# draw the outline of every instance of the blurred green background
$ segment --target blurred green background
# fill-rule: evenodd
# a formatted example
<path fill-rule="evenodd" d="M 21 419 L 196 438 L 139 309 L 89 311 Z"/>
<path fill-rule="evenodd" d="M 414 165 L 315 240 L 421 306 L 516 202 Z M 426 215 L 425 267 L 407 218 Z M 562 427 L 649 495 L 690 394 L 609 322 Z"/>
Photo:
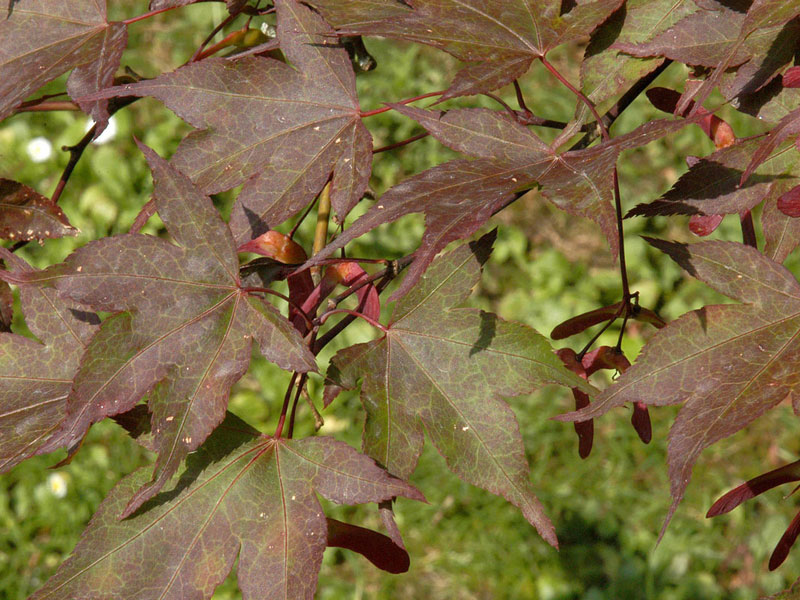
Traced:
<path fill-rule="evenodd" d="M 536 491 L 557 528 L 561 551 L 547 546 L 511 504 L 456 479 L 429 444 L 411 481 L 427 495 L 429 505 L 400 500 L 395 511 L 413 562 L 408 574 L 386 575 L 359 556 L 339 549 L 327 549 L 319 584 L 318 598 L 601 599 L 748 599 L 781 590 L 800 574 L 800 552 L 796 551 L 776 573 L 766 571 L 768 557 L 798 506 L 777 489 L 720 518 L 706 521 L 704 513 L 716 497 L 741 481 L 799 457 L 800 428 L 789 406 L 783 404 L 739 434 L 714 446 L 701 457 L 685 498 L 659 546 L 655 543 L 670 501 L 665 461 L 666 437 L 677 408 L 651 409 L 655 436 L 649 446 L 642 446 L 629 424 L 629 410 L 616 411 L 595 423 L 595 447 L 589 459 L 579 460 L 573 426 L 548 419 L 572 407 L 568 390 L 548 389 L 509 400 L 520 422 Z M 619 275 L 597 227 L 558 211 L 533 192 L 496 217 L 488 227 L 499 226 L 499 239 L 471 304 L 526 323 L 545 334 L 568 317 L 619 300 Z M 71 550 L 96 507 L 119 478 L 154 459 L 111 422 L 96 425 L 74 461 L 62 469 L 48 470 L 62 455 L 32 458 L 0 479 L 0 598 L 23 599 L 44 582 Z M 39 268 L 63 259 L 71 250 L 93 239 L 126 231 L 152 189 L 150 176 L 133 135 L 167 158 L 190 128 L 155 100 L 145 98 L 114 116 L 114 134 L 87 150 L 62 196 L 61 205 L 80 236 L 28 245 L 20 254 Z M 0 173 L 50 195 L 69 156 L 60 147 L 78 142 L 88 125 L 82 113 L 23 113 L 0 123 Z M 685 217 L 626 221 L 626 242 L 632 286 L 641 292 L 641 303 L 670 319 L 706 303 L 726 301 L 695 281 L 637 237 L 641 233 L 689 242 Z M 148 78 L 186 62 L 203 38 L 227 14 L 222 3 L 201 3 L 132 25 L 123 63 Z M 446 87 L 458 66 L 448 55 L 423 47 L 371 39 L 365 42 L 380 66 L 357 78 L 364 109 Z M 672 137 L 623 154 L 619 164 L 624 207 L 658 198 L 685 169 L 685 156 L 709 154 L 714 147 L 697 127 L 688 127 Z M 288 376 L 254 354 L 251 370 L 235 387 L 230 410 L 266 432 L 274 426 Z M 376 156 L 371 187 L 379 194 L 406 177 L 457 155 L 428 138 Z M 353 245 L 352 256 L 398 257 L 413 251 L 423 230 L 422 218 L 412 216 L 373 232 Z M 569 121 L 575 109 L 574 98 L 545 71 L 535 66 L 522 82 L 529 107 L 541 117 Z M 324 432 L 358 447 L 363 416 L 356 394 L 343 394 L 324 414 Z M 391 112 L 366 119 L 377 148 L 421 132 L 417 124 Z M 612 131 L 619 134 L 662 115 L 642 97 L 627 110 Z M 329 516 L 381 529 L 373 506 L 345 507 L 325 504 Z M 576 84 L 582 47 L 554 51 L 552 61 Z M 653 330 L 633 322 L 628 328 L 624 348 L 632 360 Z M 369 327 L 355 324 L 322 355 L 325 362 L 337 348 L 373 337 Z M 762 124 L 725 108 L 722 112 L 740 137 L 763 131 Z M 144 0 L 111 2 L 111 18 L 127 18 L 147 9 Z M 740 240 L 738 222 L 729 216 L 712 238 Z M 239 599 L 234 571 L 215 593 L 215 599 Z M 685 73 L 673 64 L 656 83 L 678 88 Z M 499 107 L 489 98 L 468 98 L 445 105 Z M 298 436 L 314 431 L 308 410 L 300 408 Z M 214 197 L 221 211 L 227 215 L 235 192 Z M 589 339 L 589 333 L 565 341 L 577 350 Z M 322 384 L 317 376 L 309 384 L 318 405 Z M 144 231 L 159 234 L 161 224 L 155 216 Z M 619 332 L 612 328 L 600 341 L 613 345 Z M 305 224 L 298 239 L 310 246 L 311 230 Z M 513 89 L 497 93 L 515 107 Z M 63 77 L 44 91 L 63 90 Z M 800 273 L 796 255 L 786 265 Z M 554 131 L 538 130 L 549 141 Z"/>

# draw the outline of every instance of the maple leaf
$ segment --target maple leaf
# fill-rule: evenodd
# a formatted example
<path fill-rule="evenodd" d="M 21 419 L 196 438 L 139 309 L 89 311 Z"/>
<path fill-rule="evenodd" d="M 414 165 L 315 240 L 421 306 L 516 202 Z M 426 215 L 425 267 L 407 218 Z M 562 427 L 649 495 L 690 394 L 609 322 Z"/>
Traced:
<path fill-rule="evenodd" d="M 751 44 L 751 52 L 744 51 L 744 62 L 751 60 L 760 52 L 760 48 L 768 47 L 772 42 L 758 42 L 758 37 L 780 36 L 780 28 L 800 14 L 800 4 L 781 0 L 754 0 L 743 18 L 737 39 L 727 47 L 711 75 L 696 88 L 687 89 L 677 107 L 677 112 L 681 114 L 694 99 L 696 111 L 702 105 L 715 87 L 719 84 L 730 67 L 737 65 L 742 58 L 742 49 Z M 713 1 L 709 3 L 717 7 L 723 5 Z M 701 31 L 698 35 L 702 37 L 707 31 Z"/>
<path fill-rule="evenodd" d="M 0 418 L 0 472 L 5 472 L 23 460 L 38 453 L 41 446 L 64 418 L 66 402 L 81 355 L 100 322 L 97 316 L 84 310 L 75 302 L 59 298 L 54 290 L 33 286 L 22 286 L 20 290 L 21 302 L 29 330 L 44 343 L 8 332 L 0 332 L 0 395 L 3 399 Z M 0 253 L 14 274 L 35 273 L 34 269 L 14 254 L 2 249 Z"/>
<path fill-rule="evenodd" d="M 11 114 L 16 106 L 35 90 L 69 70 L 75 68 L 67 83 L 67 90 L 74 99 L 110 86 L 127 42 L 127 27 L 121 23 L 108 23 L 105 0 L 72 0 L 68 2 L 55 2 L 48 0 L 19 0 L 11 3 L 8 16 L 0 21 L 0 120 Z M 103 100 L 79 101 L 80 106 L 98 123 L 96 136 L 105 128 L 108 118 L 107 102 Z"/>
<path fill-rule="evenodd" d="M 62 295 L 93 308 L 117 313 L 105 320 L 85 352 L 68 401 L 65 423 L 43 448 L 49 451 L 65 444 L 72 453 L 91 425 L 102 418 L 128 410 L 147 393 L 159 452 L 152 481 L 132 499 L 128 513 L 157 492 L 187 453 L 196 449 L 224 417 L 230 386 L 244 374 L 250 361 L 252 339 L 257 340 L 265 357 L 284 369 L 299 371 L 315 370 L 315 360 L 296 331 L 272 306 L 244 292 L 239 285 L 238 258 L 232 236 L 208 197 L 201 195 L 189 180 L 146 146 L 140 145 L 154 173 L 154 204 L 177 246 L 161 239 L 139 234 L 125 234 L 90 243 L 70 255 L 65 262 L 37 273 L 1 274 L 11 283 L 53 285 Z"/>
<path fill-rule="evenodd" d="M 780 263 L 784 262 L 791 252 L 800 245 L 800 219 L 788 216 L 778 208 L 778 203 L 766 202 L 763 207 L 761 214 L 761 221 L 764 238 L 764 254 L 773 260 Z"/>
<path fill-rule="evenodd" d="M 20 183 L 8 179 L 0 178 L 0 236 L 7 239 L 27 241 L 35 239 L 54 238 L 66 235 L 77 235 L 77 230 L 72 227 L 61 209 L 48 198 L 39 194 L 31 188 Z"/>
<path fill-rule="evenodd" d="M 736 243 L 715 241 L 688 245 L 645 238 L 651 244 L 665 252 L 689 273 L 721 293 L 743 304 L 710 305 L 687 313 L 658 331 L 644 349 L 634 365 L 624 373 L 589 408 L 557 417 L 561 420 L 572 421 L 598 417 L 613 408 L 632 401 L 659 406 L 684 403 L 669 433 L 668 460 L 673 501 L 667 516 L 665 528 L 684 494 L 694 464 L 703 449 L 743 428 L 796 391 L 800 385 L 800 285 L 791 273 L 753 248 Z"/>
<path fill-rule="evenodd" d="M 744 184 L 747 180 L 764 161 L 768 159 L 787 138 L 800 134 L 800 108 L 788 114 L 779 122 L 777 126 L 767 133 L 766 137 L 760 143 L 756 151 L 753 153 L 750 161 L 741 177 L 740 183 Z"/>
<path fill-rule="evenodd" d="M 162 101 L 181 118 L 200 130 L 185 137 L 171 161 L 205 193 L 216 193 L 245 183 L 232 210 L 230 225 L 237 244 L 245 243 L 286 220 L 308 204 L 332 175 L 331 201 L 340 221 L 361 198 L 370 175 L 372 143 L 370 134 L 361 121 L 354 75 L 347 52 L 337 43 L 335 33 L 315 12 L 293 0 L 277 0 L 277 32 L 282 52 L 295 68 L 275 59 L 250 56 L 233 61 L 221 58 L 205 59 L 148 81 L 113 88 L 93 97 L 111 97 L 121 95 L 152 96 Z M 246 114 L 249 122 L 245 123 L 238 116 Z"/>
<path fill-rule="evenodd" d="M 386 19 L 397 17 L 408 13 L 412 10 L 406 0 L 311 0 L 307 3 L 320 12 L 324 19 L 335 28 L 344 28 L 348 29 L 357 28 Z"/>
<path fill-rule="evenodd" d="M 440 141 L 455 150 L 479 157 L 473 161 L 458 160 L 445 163 L 405 180 L 387 191 L 376 205 L 309 261 L 308 265 L 316 264 L 354 239 L 383 223 L 390 222 L 410 213 L 423 212 L 426 216 L 426 230 L 412 265 L 403 282 L 390 299 L 399 297 L 411 287 L 437 253 L 451 241 L 471 235 L 518 191 L 540 183 L 543 195 L 561 209 L 597 221 L 605 235 L 615 256 L 619 245 L 613 204 L 613 172 L 617 157 L 622 150 L 640 146 L 681 128 L 688 122 L 657 120 L 644 125 L 630 133 L 590 148 L 558 154 L 542 142 L 537 136 L 502 112 L 485 109 L 458 109 L 446 113 L 393 105 L 394 109 L 418 121 Z"/>
<path fill-rule="evenodd" d="M 542 336 L 522 324 L 506 322 L 495 315 L 478 310 L 452 307 L 462 302 L 479 279 L 481 264 L 487 260 L 495 232 L 473 244 L 466 244 L 435 261 L 413 289 L 396 304 L 392 319 L 381 339 L 343 349 L 332 360 L 327 376 L 330 384 L 325 395 L 328 404 L 342 388 L 353 389 L 361 378 L 361 396 L 367 415 L 363 440 L 364 450 L 394 474 L 405 479 L 413 472 L 423 444 L 423 430 L 427 432 L 451 470 L 465 481 L 499 495 L 514 504 L 550 544 L 557 544 L 554 530 L 532 490 L 520 432 L 512 409 L 498 397 L 525 394 L 544 384 L 556 383 L 594 394 L 594 388 L 566 369 Z"/>
<path fill-rule="evenodd" d="M 761 163 L 753 175 L 741 186 L 741 178 L 754 152 L 759 147 L 760 139 L 750 139 L 719 150 L 695 163 L 661 198 L 650 203 L 637 205 L 625 217 L 684 214 L 726 214 L 739 213 L 752 208 L 766 199 L 771 201 L 798 183 L 800 155 L 796 146 L 787 142 L 773 149 L 769 157 Z"/>
<path fill-rule="evenodd" d="M 622 4 L 622 0 L 600 0 L 576 3 L 568 13 L 561 14 L 562 0 L 492 0 L 408 0 L 414 11 L 401 15 L 393 16 L 376 23 L 355 24 L 347 33 L 382 36 L 413 41 L 437 47 L 470 64 L 457 74 L 453 83 L 441 99 L 490 91 L 511 82 L 525 73 L 534 59 L 544 57 L 551 49 L 584 36 L 598 26 Z"/>
<path fill-rule="evenodd" d="M 581 90 L 601 113 L 618 94 L 655 69 L 663 62 L 664 58 L 642 58 L 623 53 L 611 44 L 636 44 L 646 42 L 669 28 L 682 18 L 698 10 L 697 5 L 691 0 L 629 0 L 612 15 L 609 19 L 593 32 L 581 65 Z M 584 104 L 580 103 L 577 109 L 580 121 L 591 114 Z"/>
<path fill-rule="evenodd" d="M 329 528 L 315 492 L 334 502 L 351 504 L 375 502 L 398 496 L 424 501 L 422 494 L 409 484 L 388 475 L 371 460 L 345 444 L 324 436 L 295 440 L 265 437 L 231 414 L 199 450 L 185 461 L 185 469 L 171 479 L 165 490 L 127 519 L 117 520 L 130 494 L 148 481 L 147 471 L 139 470 L 122 480 L 101 504 L 71 556 L 32 598 L 122 599 L 130 597 L 131 590 L 138 590 L 142 597 L 180 600 L 209 598 L 230 571 L 238 554 L 238 583 L 245 600 L 312 599 Z"/>
<path fill-rule="evenodd" d="M 626 41 L 615 42 L 614 47 L 632 55 L 642 57 L 663 56 L 686 64 L 716 67 L 722 60 L 728 60 L 728 67 L 734 67 L 746 62 L 756 56 L 766 55 L 766 50 L 781 32 L 783 24 L 756 30 L 740 44 L 739 37 L 746 18 L 746 14 L 718 2 L 705 2 L 699 10 L 693 11 L 669 28 L 645 43 L 634 43 Z"/>

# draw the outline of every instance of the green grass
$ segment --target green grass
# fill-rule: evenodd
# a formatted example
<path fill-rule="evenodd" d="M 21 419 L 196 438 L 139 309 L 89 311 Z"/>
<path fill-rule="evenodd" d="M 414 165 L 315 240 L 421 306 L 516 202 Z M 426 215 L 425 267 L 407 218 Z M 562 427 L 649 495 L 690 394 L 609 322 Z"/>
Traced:
<path fill-rule="evenodd" d="M 797 418 L 783 405 L 739 434 L 714 446 L 701 457 L 684 501 L 659 546 L 657 536 L 670 501 L 665 460 L 666 436 L 676 409 L 653 409 L 654 440 L 643 447 L 628 423 L 628 410 L 617 411 L 596 422 L 595 449 L 586 461 L 579 460 L 573 427 L 548 418 L 571 408 L 570 392 L 548 388 L 539 394 L 511 399 L 527 448 L 533 483 L 557 530 L 562 547 L 558 552 L 546 545 L 519 513 L 503 500 L 458 481 L 429 443 L 411 480 L 427 495 L 429 505 L 399 500 L 396 514 L 413 561 L 410 572 L 395 576 L 382 573 L 356 555 L 339 549 L 326 550 L 318 598 L 555 599 L 743 599 L 785 588 L 800 563 L 794 555 L 778 573 L 766 572 L 766 560 L 795 509 L 777 490 L 711 522 L 703 515 L 715 497 L 742 480 L 800 455 Z M 545 335 L 564 318 L 619 300 L 619 276 L 595 225 L 560 213 L 534 192 L 494 219 L 499 241 L 471 304 L 529 324 Z M 139 467 L 148 468 L 153 459 L 110 422 L 94 426 L 84 446 L 70 465 L 56 471 L 47 470 L 62 454 L 29 460 L 0 479 L 0 598 L 24 599 L 51 574 L 70 551 L 101 499 L 120 477 Z M 61 201 L 66 214 L 81 231 L 80 236 L 26 247 L 23 256 L 39 267 L 58 261 L 87 240 L 127 230 L 151 190 L 150 176 L 132 135 L 169 157 L 189 128 L 157 102 L 146 98 L 117 114 L 118 137 L 105 145 L 89 147 Z M 68 157 L 57 149 L 82 137 L 87 119 L 74 113 L 15 116 L 0 125 L 0 172 L 50 194 Z M 685 218 L 626 221 L 631 281 L 645 306 L 656 308 L 669 319 L 709 302 L 725 301 L 697 282 L 684 277 L 679 269 L 637 237 L 645 234 L 689 241 Z M 364 109 L 446 87 L 457 65 L 450 57 L 423 47 L 367 40 L 379 63 L 378 70 L 358 77 Z M 124 62 L 148 77 L 181 64 L 220 14 L 221 4 L 199 4 L 135 26 Z M 623 200 L 626 207 L 658 197 L 686 167 L 682 157 L 709 153 L 711 144 L 696 127 L 688 127 L 673 137 L 624 154 L 619 166 Z M 252 369 L 235 388 L 230 409 L 266 432 L 274 426 L 288 376 L 255 355 Z M 430 138 L 379 156 L 370 186 L 379 194 L 407 176 L 457 156 Z M 422 219 L 415 215 L 370 233 L 353 245 L 353 256 L 401 256 L 413 250 L 423 230 Z M 576 108 L 567 91 L 536 66 L 522 82 L 530 107 L 540 116 L 567 121 Z M 356 395 L 344 393 L 326 412 L 323 431 L 358 447 L 363 414 Z M 421 131 L 417 124 L 390 112 L 366 120 L 377 146 L 401 140 Z M 325 504 L 329 515 L 381 529 L 374 506 L 347 507 Z M 613 129 L 623 132 L 661 115 L 640 97 Z M 26 143 L 40 135 L 53 141 L 53 158 L 38 164 L 28 161 Z M 370 327 L 357 323 L 321 357 L 325 362 L 337 348 L 371 338 Z M 624 347 L 632 359 L 653 330 L 631 326 Z M 760 125 L 745 117 L 727 114 L 740 137 L 757 131 Z M 578 80 L 570 59 L 578 54 L 564 50 L 552 57 L 574 82 Z M 214 595 L 218 600 L 239 598 L 233 573 Z M 738 226 L 730 216 L 713 238 L 739 239 Z M 117 18 L 134 14 L 142 2 L 111 3 Z M 497 106 L 486 97 L 451 101 L 447 106 Z M 674 65 L 658 81 L 676 86 L 683 73 Z M 298 435 L 312 432 L 309 412 L 301 409 Z M 230 209 L 233 193 L 215 198 L 223 213 Z M 318 402 L 322 383 L 314 377 L 309 388 Z M 590 338 L 589 332 L 568 341 L 576 349 Z M 600 343 L 614 343 L 619 330 L 610 329 Z M 304 225 L 299 238 L 308 244 L 311 230 Z M 505 89 L 500 95 L 513 105 L 513 90 Z M 157 217 L 146 231 L 159 233 Z M 798 273 L 796 256 L 788 263 Z M 540 131 L 549 141 L 554 132 Z"/>

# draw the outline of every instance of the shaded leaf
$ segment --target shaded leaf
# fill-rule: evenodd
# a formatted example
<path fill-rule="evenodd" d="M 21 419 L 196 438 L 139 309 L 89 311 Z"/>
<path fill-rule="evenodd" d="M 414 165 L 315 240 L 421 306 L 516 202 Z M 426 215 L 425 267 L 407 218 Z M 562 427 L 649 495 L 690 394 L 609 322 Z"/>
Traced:
<path fill-rule="evenodd" d="M 776 80 L 776 76 L 785 66 L 793 61 L 795 53 L 800 49 L 800 20 L 795 19 L 780 28 L 776 36 L 752 36 L 759 43 L 750 45 L 753 55 L 749 61 L 737 68 L 724 73 L 720 81 L 720 89 L 727 100 L 738 100 L 740 96 L 744 96 L 757 92 L 771 81 Z M 777 78 L 778 84 L 781 78 Z"/>
<path fill-rule="evenodd" d="M 341 220 L 362 197 L 371 171 L 372 138 L 361 121 L 354 74 L 347 53 L 338 43 L 332 29 L 316 13 L 294 0 L 277 0 L 278 34 L 282 51 L 293 67 L 276 60 L 251 55 L 234 61 L 221 58 L 203 60 L 148 81 L 112 88 L 96 97 L 127 95 L 156 97 L 187 122 L 200 129 L 185 137 L 171 161 L 205 193 L 216 193 L 244 183 L 232 211 L 230 224 L 237 244 L 241 244 L 280 224 L 309 203 L 332 175 L 331 202 Z M 243 124 L 239 116 L 247 114 L 249 122 Z"/>
<path fill-rule="evenodd" d="M 154 173 L 154 203 L 176 245 L 147 235 L 125 234 L 93 242 L 75 251 L 65 262 L 38 273 L 4 274 L 8 280 L 22 284 L 53 285 L 64 296 L 98 310 L 116 313 L 105 321 L 84 354 L 70 394 L 65 422 L 43 448 L 54 449 L 63 445 L 74 450 L 92 424 L 105 417 L 129 410 L 147 393 L 159 453 L 152 482 L 135 496 L 128 513 L 156 493 L 187 453 L 196 449 L 224 417 L 230 386 L 242 376 L 250 362 L 251 340 L 256 339 L 264 356 L 284 369 L 299 371 L 315 370 L 315 361 L 295 329 L 270 305 L 243 292 L 239 285 L 238 260 L 231 234 L 207 196 L 200 194 L 191 182 L 147 147 L 141 146 Z"/>
<path fill-rule="evenodd" d="M 768 257 L 781 264 L 800 243 L 800 219 L 788 216 L 779 210 L 777 203 L 765 203 L 761 215 L 761 223 L 765 241 L 764 252 Z"/>
<path fill-rule="evenodd" d="M 17 0 L 7 18 L 0 19 L 0 120 L 12 113 L 15 107 L 29 95 L 45 84 L 71 69 L 77 67 L 68 80 L 67 89 L 74 98 L 103 89 L 111 84 L 127 40 L 126 26 L 121 23 L 108 23 L 106 15 L 106 4 L 104 0 L 73 0 L 69 2 L 55 2 L 48 0 Z M 108 120 L 107 101 L 99 99 L 80 103 L 81 108 L 87 111 L 98 124 L 98 135 Z"/>
<path fill-rule="evenodd" d="M 798 182 L 800 155 L 793 144 L 785 143 L 776 149 L 744 184 L 740 185 L 742 175 L 760 141 L 751 139 L 720 150 L 698 161 L 684 174 L 662 198 L 647 204 L 638 205 L 628 212 L 626 217 L 684 214 L 724 214 L 739 213 L 752 208 L 764 200 L 775 198 Z"/>
<path fill-rule="evenodd" d="M 21 286 L 20 295 L 27 326 L 43 343 L 12 333 L 0 332 L 0 391 L 3 401 L 0 411 L 0 472 L 5 472 L 23 460 L 38 453 L 44 442 L 64 418 L 66 402 L 82 353 L 99 324 L 99 319 L 92 313 L 85 312 L 77 303 L 57 297 L 55 290 L 31 286 Z M 2 256 L 11 272 L 18 275 L 37 272 L 18 257 L 3 249 Z"/>
<path fill-rule="evenodd" d="M 0 281 L 0 332 L 10 332 L 13 319 L 13 293 L 9 285 L 4 281 Z"/>
<path fill-rule="evenodd" d="M 609 102 L 641 78 L 655 69 L 663 62 L 663 58 L 643 58 L 631 56 L 611 46 L 615 43 L 634 44 L 646 42 L 667 29 L 684 17 L 698 10 L 697 5 L 691 0 L 629 0 L 603 24 L 594 31 L 581 64 L 581 90 L 603 113 Z M 581 102 L 578 108 L 579 115 L 590 114 Z"/>
<path fill-rule="evenodd" d="M 557 418 L 570 421 L 598 417 L 612 408 L 630 402 L 641 402 L 647 405 L 666 405 L 684 403 L 669 433 L 668 461 L 673 501 L 667 517 L 668 523 L 683 495 L 690 478 L 693 465 L 704 448 L 738 431 L 779 403 L 800 386 L 800 285 L 791 273 L 753 248 L 732 242 L 708 242 L 688 245 L 649 239 L 650 243 L 668 254 L 690 274 L 742 304 L 712 305 L 687 313 L 660 330 L 645 347 L 636 363 L 616 380 L 589 408 Z"/>
<path fill-rule="evenodd" d="M 0 237 L 18 241 L 27 241 L 35 239 L 55 238 L 67 235 L 77 235 L 77 230 L 72 227 L 61 209 L 48 198 L 39 194 L 31 188 L 20 183 L 8 179 L 0 178 Z"/>
<path fill-rule="evenodd" d="M 716 66 L 714 72 L 696 88 L 684 94 L 678 107 L 679 111 L 683 111 L 694 98 L 698 106 L 702 105 L 708 97 L 713 89 L 719 85 L 728 69 L 738 61 L 741 49 L 753 44 L 753 51 L 748 60 L 754 56 L 763 53 L 763 39 L 759 44 L 759 38 L 771 35 L 779 36 L 782 26 L 800 14 L 800 5 L 794 2 L 784 2 L 780 0 L 755 0 L 750 6 L 741 26 L 738 38 L 729 48 Z M 704 32 L 697 32 L 701 37 Z"/>
<path fill-rule="evenodd" d="M 227 576 L 238 554 L 238 582 L 245 600 L 260 600 L 313 598 L 326 541 L 327 523 L 315 492 L 334 502 L 351 504 L 375 502 L 399 495 L 423 501 L 422 495 L 410 485 L 391 476 L 346 444 L 325 437 L 290 440 L 264 437 L 231 414 L 170 482 L 166 489 L 128 519 L 117 520 L 130 495 L 148 481 L 147 470 L 139 470 L 122 480 L 101 504 L 72 555 L 33 597 L 38 600 L 46 598 L 120 599 L 130 597 L 131 590 L 140 590 L 140 597 L 183 600 L 187 598 L 210 598 L 216 586 Z"/>
<path fill-rule="evenodd" d="M 722 4 L 712 3 L 705 3 L 701 8 L 685 16 L 670 28 L 644 43 L 633 43 L 625 41 L 616 42 L 613 47 L 638 57 L 647 57 L 662 56 L 687 64 L 714 67 L 720 63 L 737 43 L 745 15 Z M 728 62 L 728 66 L 735 66 L 746 61 L 752 56 L 752 52 L 747 48 L 740 45 Z"/>
<path fill-rule="evenodd" d="M 754 153 L 741 178 L 741 183 L 745 183 L 761 164 L 768 159 L 787 138 L 800 134 L 800 108 L 787 115 L 780 121 L 778 125 L 767 133 L 766 137 L 762 140 Z"/>
<path fill-rule="evenodd" d="M 466 481 L 502 496 L 515 505 L 549 543 L 556 544 L 554 529 L 532 491 L 520 433 L 514 414 L 500 397 L 527 393 L 550 382 L 577 388 L 591 395 L 594 388 L 565 368 L 542 336 L 520 324 L 507 322 L 490 313 L 471 309 L 456 309 L 479 279 L 480 265 L 488 259 L 493 233 L 437 259 L 414 288 L 398 302 L 384 338 L 343 349 L 333 358 L 327 376 L 335 386 L 327 401 L 341 388 L 354 388 L 361 379 L 361 398 L 367 413 L 363 442 L 365 451 L 392 473 L 405 478 L 413 472 L 423 444 L 424 429 L 453 472 Z"/>
<path fill-rule="evenodd" d="M 442 99 L 484 92 L 499 88 L 525 73 L 533 60 L 544 56 L 553 48 L 585 36 L 599 25 L 621 5 L 621 0 L 600 0 L 576 3 L 566 14 L 561 14 L 562 0 L 548 0 L 537 2 L 530 0 L 512 0 L 487 2 L 483 0 L 408 0 L 414 11 L 376 22 L 354 24 L 347 32 L 408 40 L 430 45 L 446 51 L 464 62 L 473 63 L 457 74 L 454 82 Z"/>
<path fill-rule="evenodd" d="M 701 9 L 686 16 L 669 29 L 648 42 L 640 44 L 623 41 L 617 42 L 613 47 L 639 57 L 665 57 L 688 64 L 715 67 L 725 63 L 724 69 L 742 65 L 721 86 L 727 99 L 732 99 L 743 93 L 755 92 L 768 82 L 788 63 L 793 59 L 800 33 L 800 22 L 787 23 L 781 22 L 773 26 L 759 28 L 743 34 L 746 18 L 745 14 L 721 3 L 707 1 Z M 694 94 L 689 93 L 681 105 L 684 110 Z"/>
<path fill-rule="evenodd" d="M 784 88 L 779 80 L 775 78 L 765 86 L 755 92 L 740 95 L 733 101 L 738 111 L 749 114 L 769 123 L 777 123 L 788 114 L 800 107 L 800 89 L 794 88 Z"/>

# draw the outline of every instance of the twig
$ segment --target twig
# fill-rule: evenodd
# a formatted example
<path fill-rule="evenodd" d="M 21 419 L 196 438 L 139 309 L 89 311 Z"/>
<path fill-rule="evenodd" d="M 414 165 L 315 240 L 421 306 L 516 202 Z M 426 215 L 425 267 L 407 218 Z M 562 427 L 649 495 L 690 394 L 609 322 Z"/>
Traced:
<path fill-rule="evenodd" d="M 373 150 L 373 154 L 375 154 L 395 149 L 401 147 L 428 136 L 429 132 L 428 131 L 418 134 L 404 140 L 380 147 Z"/>
<path fill-rule="evenodd" d="M 562 75 L 555 68 L 543 55 L 540 60 L 545 67 L 566 87 L 580 100 L 587 106 L 595 118 L 598 126 L 600 127 L 603 139 L 608 140 L 610 137 L 607 128 L 593 103 L 581 92 L 576 88 Z"/>
<path fill-rule="evenodd" d="M 360 312 L 348 309 L 337 308 L 324 312 L 317 320 L 320 326 L 331 316 L 335 314 L 344 313 L 363 319 L 371 325 L 386 334 L 387 329 L 380 323 Z"/>
<path fill-rule="evenodd" d="M 299 373 L 294 372 L 287 387 L 278 423 L 274 435 L 275 438 L 279 438 L 282 434 L 288 411 L 291 398 L 291 393 L 294 388 Z"/>
<path fill-rule="evenodd" d="M 423 99 L 443 94 L 444 90 L 425 94 L 408 99 L 398 101 L 397 104 L 408 104 Z M 365 118 L 383 113 L 393 109 L 388 106 L 382 108 L 364 112 L 363 110 L 360 114 L 361 118 Z"/>
<path fill-rule="evenodd" d="M 633 102 L 662 72 L 671 65 L 672 61 L 669 58 L 653 71 L 640 79 L 620 97 L 618 101 L 607 111 L 603 117 L 603 121 L 608 129 L 616 120 Z M 595 129 L 586 133 L 570 150 L 576 150 L 588 147 L 596 138 L 599 132 Z"/>
<path fill-rule="evenodd" d="M 126 20 L 122 21 L 123 24 L 128 25 L 146 19 L 164 12 L 178 8 L 178 6 L 171 6 L 164 8 L 160 9 L 151 11 Z"/>
<path fill-rule="evenodd" d="M 205 48 L 216 35 L 220 31 L 238 17 L 241 11 L 231 14 L 230 14 L 230 15 L 215 27 L 203 41 L 194 53 L 188 62 L 190 63 L 198 61 Z"/>
<path fill-rule="evenodd" d="M 15 109 L 15 113 L 32 112 L 59 111 L 81 111 L 80 107 L 75 103 L 71 101 L 54 101 L 50 102 L 46 101 L 42 101 L 35 104 L 31 104 L 26 106 L 24 104 Z"/>

